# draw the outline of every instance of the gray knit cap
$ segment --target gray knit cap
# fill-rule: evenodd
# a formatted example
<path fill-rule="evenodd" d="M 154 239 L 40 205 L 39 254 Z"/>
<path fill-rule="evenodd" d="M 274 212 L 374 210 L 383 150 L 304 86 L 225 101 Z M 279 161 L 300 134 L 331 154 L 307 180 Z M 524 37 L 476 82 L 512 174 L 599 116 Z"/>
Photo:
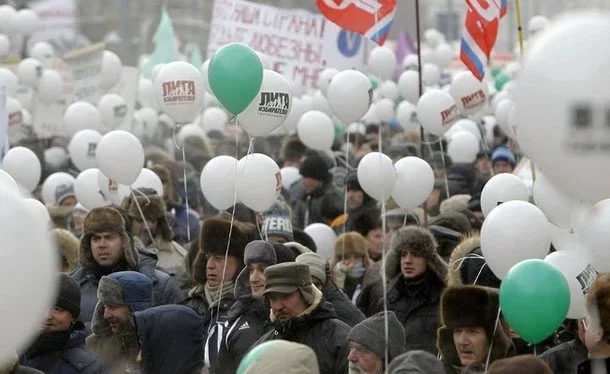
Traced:
<path fill-rule="evenodd" d="M 253 262 L 266 264 L 268 265 L 272 265 L 277 263 L 277 257 L 275 249 L 271 243 L 261 240 L 254 240 L 247 244 L 244 251 L 244 263 L 248 265 Z"/>
<path fill-rule="evenodd" d="M 347 340 L 355 342 L 370 350 L 383 360 L 385 359 L 385 349 L 386 345 L 385 332 L 385 312 L 379 312 L 354 326 L 348 335 Z M 397 318 L 394 312 L 388 310 L 388 340 L 387 344 L 388 348 L 388 358 L 390 363 L 394 358 L 407 351 L 405 346 L 406 340 L 405 331 L 403 326 Z"/>
<path fill-rule="evenodd" d="M 311 275 L 313 277 L 320 281 L 323 284 L 325 284 L 327 280 L 326 273 L 326 260 L 322 256 L 314 252 L 310 252 L 299 255 L 294 262 L 305 264 L 309 266 Z"/>

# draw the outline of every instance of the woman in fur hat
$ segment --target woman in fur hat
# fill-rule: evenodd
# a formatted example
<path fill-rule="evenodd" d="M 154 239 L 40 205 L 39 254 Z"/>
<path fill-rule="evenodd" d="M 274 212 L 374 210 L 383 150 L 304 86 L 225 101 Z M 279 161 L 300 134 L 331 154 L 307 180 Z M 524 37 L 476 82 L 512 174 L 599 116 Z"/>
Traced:
<path fill-rule="evenodd" d="M 388 310 L 394 311 L 405 328 L 407 351 L 416 349 L 424 350 L 436 355 L 436 331 L 440 324 L 440 297 L 445 285 L 447 266 L 437 252 L 435 239 L 428 230 L 415 226 L 406 226 L 397 231 L 393 238 L 386 262 L 387 292 L 387 306 Z M 377 311 L 383 310 L 383 297 L 377 302 Z"/>
<path fill-rule="evenodd" d="M 51 231 L 53 237 L 60 253 L 61 264 L 60 265 L 60 272 L 69 273 L 78 267 L 78 257 L 80 242 L 71 232 L 63 229 L 56 228 Z"/>
<path fill-rule="evenodd" d="M 335 255 L 330 264 L 334 281 L 340 289 L 344 291 L 354 304 L 359 296 L 362 286 L 362 281 L 365 273 L 372 263 L 368 255 L 369 243 L 362 235 L 356 232 L 349 232 L 340 235 L 335 244 Z"/>

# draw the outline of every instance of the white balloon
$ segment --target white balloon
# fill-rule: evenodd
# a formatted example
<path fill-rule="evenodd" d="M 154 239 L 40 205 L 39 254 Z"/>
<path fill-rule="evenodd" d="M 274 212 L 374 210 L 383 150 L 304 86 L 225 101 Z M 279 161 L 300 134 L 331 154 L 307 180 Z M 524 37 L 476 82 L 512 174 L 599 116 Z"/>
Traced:
<path fill-rule="evenodd" d="M 8 36 L 4 34 L 0 34 L 0 57 L 5 57 L 10 51 L 11 43 L 10 45 L 10 40 Z"/>
<path fill-rule="evenodd" d="M 2 339 L 0 339 L 0 362 L 4 362 L 17 351 L 23 351 L 40 332 L 40 327 L 49 310 L 54 304 L 57 291 L 57 251 L 52 244 L 48 229 L 48 225 L 40 215 L 28 208 L 29 204 L 22 199 L 16 198 L 6 198 L 2 203 L 2 208 L 0 212 L 0 235 L 3 239 L 3 255 L 0 264 L 0 280 L 9 284 L 19 284 L 19 287 L 5 287 L 2 294 L 3 300 L 3 305 L 10 305 L 10 308 L 3 308 L 0 314 L 0 327 L 2 331 Z"/>
<path fill-rule="evenodd" d="M 434 51 L 434 62 L 438 65 L 442 67 L 447 67 L 452 63 L 454 54 L 453 48 L 448 43 L 442 43 L 437 46 Z"/>
<path fill-rule="evenodd" d="M 24 198 L 22 201 L 24 202 L 27 210 L 33 215 L 37 217 L 41 220 L 48 226 L 51 222 L 50 214 L 47 208 L 40 201 L 33 198 Z"/>
<path fill-rule="evenodd" d="M 201 173 L 200 182 L 202 192 L 208 202 L 218 210 L 225 210 L 234 205 L 236 189 L 235 188 L 238 160 L 233 157 L 222 155 L 213 158 L 207 162 Z"/>
<path fill-rule="evenodd" d="M 57 193 L 60 189 L 64 190 L 74 185 L 75 179 L 72 175 L 64 172 L 56 172 L 47 177 L 44 182 L 42 186 L 42 198 L 46 205 L 47 204 L 55 205 L 59 204 Z"/>
<path fill-rule="evenodd" d="M 481 139 L 481 133 L 479 129 L 479 127 L 476 122 L 470 119 L 461 119 L 457 120 L 452 128 L 460 127 L 463 130 L 468 132 L 474 136 L 479 140 Z"/>
<path fill-rule="evenodd" d="M 394 105 L 395 107 L 394 101 L 388 98 L 384 98 L 376 103 L 376 115 L 379 120 L 384 122 L 388 122 L 392 120 L 395 116 L 394 109 Z"/>
<path fill-rule="evenodd" d="M 340 71 L 334 68 L 326 68 L 319 74 L 318 79 L 318 87 L 324 96 L 326 96 L 328 88 L 333 77 Z"/>
<path fill-rule="evenodd" d="M 126 100 L 121 95 L 110 93 L 101 97 L 97 107 L 100 112 L 103 122 L 108 129 L 115 129 L 124 121 L 128 111 Z"/>
<path fill-rule="evenodd" d="M 361 119 L 362 122 L 369 124 L 369 123 L 378 124 L 380 120 L 378 119 L 377 114 L 377 105 L 376 103 L 372 103 L 369 109 Z"/>
<path fill-rule="evenodd" d="M 42 67 L 39 61 L 35 59 L 31 58 L 25 58 L 19 63 L 17 73 L 20 82 L 24 85 L 32 88 L 36 87 L 39 79 L 42 74 Z"/>
<path fill-rule="evenodd" d="M 357 177 L 361 187 L 368 195 L 380 202 L 386 201 L 391 195 L 394 188 L 397 176 L 397 172 L 390 158 L 385 154 L 377 152 L 372 152 L 365 155 L 359 162 L 357 172 Z"/>
<path fill-rule="evenodd" d="M 53 46 L 51 44 L 44 41 L 40 41 L 35 43 L 29 51 L 29 57 L 35 58 L 39 61 L 48 61 L 54 57 L 55 53 Z"/>
<path fill-rule="evenodd" d="M 19 185 L 9 173 L 1 169 L 0 170 L 0 203 L 5 197 L 10 196 L 16 198 L 21 197 L 21 194 Z"/>
<path fill-rule="evenodd" d="M 213 95 L 212 89 L 209 85 L 208 75 L 209 65 L 211 59 L 208 58 L 202 65 L 201 70 L 204 81 L 204 87 L 207 93 L 211 95 Z"/>
<path fill-rule="evenodd" d="M 379 92 L 381 93 L 381 97 L 386 98 L 393 100 L 393 101 L 398 99 L 400 95 L 399 87 L 398 86 L 394 81 L 388 80 L 382 83 L 379 88 Z"/>
<path fill-rule="evenodd" d="M 134 189 L 145 188 L 150 188 L 155 190 L 157 195 L 164 196 L 164 191 L 163 184 L 161 180 L 157 174 L 151 170 L 147 168 L 143 168 L 135 182 L 134 181 L 131 187 Z"/>
<path fill-rule="evenodd" d="M 8 5 L 0 5 L 0 32 L 5 34 L 9 34 L 15 32 L 11 28 L 11 18 L 18 12 L 12 6 Z"/>
<path fill-rule="evenodd" d="M 506 202 L 515 200 L 528 201 L 529 197 L 529 193 L 526 186 L 523 181 L 513 174 L 507 173 L 503 173 L 493 176 L 485 185 L 481 194 L 481 205 L 482 211 L 485 217 L 489 215 L 491 211 L 495 209 Z"/>
<path fill-rule="evenodd" d="M 597 275 L 596 272 L 588 261 L 576 251 L 560 251 L 549 254 L 544 260 L 557 268 L 565 277 L 568 282 L 570 293 L 570 306 L 567 314 L 567 318 L 576 319 L 581 319 L 586 317 L 585 304 L 585 296 Z"/>
<path fill-rule="evenodd" d="M 442 33 L 435 29 L 431 28 L 424 31 L 424 39 L 425 41 L 430 47 L 435 48 L 440 44 L 445 42 L 445 39 Z"/>
<path fill-rule="evenodd" d="M 148 79 L 140 78 L 138 86 L 138 94 L 137 98 L 141 106 L 152 107 L 158 108 L 158 104 L 156 100 L 152 81 Z"/>
<path fill-rule="evenodd" d="M 153 83 L 155 82 L 159 73 L 164 66 L 168 64 L 165 63 L 159 63 L 155 65 L 154 64 L 151 74 L 151 79 Z M 182 61 L 184 60 L 180 60 L 178 61 Z"/>
<path fill-rule="evenodd" d="M 130 185 L 137 179 L 142 169 L 144 162 L 144 151 L 140 142 L 135 136 L 125 131 L 120 130 L 116 130 L 108 133 L 102 137 L 97 147 L 96 156 L 100 171 L 107 176 L 121 184 Z"/>
<path fill-rule="evenodd" d="M 78 202 L 88 209 L 109 205 L 109 203 L 105 200 L 100 188 L 98 181 L 99 169 L 95 168 L 91 168 L 83 171 L 77 176 L 74 186 L 75 194 Z"/>
<path fill-rule="evenodd" d="M 458 109 L 452 96 L 442 90 L 432 89 L 422 95 L 417 104 L 417 116 L 422 126 L 429 132 L 435 135 L 440 136 L 451 127 L 458 117 Z"/>
<path fill-rule="evenodd" d="M 417 103 L 420 97 L 419 90 L 419 72 L 411 70 L 407 70 L 402 73 L 399 79 L 398 83 L 401 94 L 404 99 L 411 103 Z M 426 88 L 422 81 L 422 89 Z"/>
<path fill-rule="evenodd" d="M 591 11 L 571 14 L 555 22 L 539 35 L 527 55 L 519 79 L 515 100 L 517 107 L 518 138 L 525 139 L 537 148 L 535 154 L 529 155 L 554 184 L 575 198 L 588 201 L 600 201 L 610 196 L 610 169 L 608 165 L 608 130 L 605 103 L 610 102 L 610 76 L 605 72 L 606 62 L 610 60 L 610 55 L 604 35 L 610 32 L 610 18 L 607 14 Z M 566 52 L 564 47 L 579 40 L 588 41 L 574 54 Z"/>
<path fill-rule="evenodd" d="M 329 226 L 321 223 L 315 223 L 308 226 L 304 229 L 305 233 L 309 235 L 313 240 L 316 245 L 317 253 L 323 257 L 326 261 L 330 261 L 335 255 L 335 245 L 337 238 L 336 234 L 333 229 Z"/>
<path fill-rule="evenodd" d="M 299 138 L 303 144 L 310 148 L 323 151 L 331 149 L 334 139 L 334 127 L 331 118 L 323 112 L 317 111 L 310 111 L 302 115 L 297 125 L 297 131 Z"/>
<path fill-rule="evenodd" d="M 402 65 L 405 70 L 418 70 L 419 62 L 418 64 L 419 59 L 417 54 L 408 54 L 403 58 Z"/>
<path fill-rule="evenodd" d="M 284 127 L 288 132 L 292 132 L 296 130 L 298 123 L 300 119 L 309 109 L 306 105 L 301 99 L 297 97 L 293 97 L 293 103 L 292 101 L 291 109 L 282 127 Z"/>
<path fill-rule="evenodd" d="M 404 131 L 413 130 L 419 129 L 419 123 L 417 119 L 416 107 L 411 103 L 405 100 L 398 105 L 396 112 L 396 117 L 399 123 L 402 127 Z"/>
<path fill-rule="evenodd" d="M 27 148 L 23 147 L 14 147 L 7 152 L 2 161 L 2 169 L 9 174 L 18 184 L 29 192 L 34 191 L 38 185 L 41 175 L 41 165 L 40 161 L 34 152 Z"/>
<path fill-rule="evenodd" d="M 88 129 L 99 131 L 103 131 L 104 127 L 101 114 L 98 108 L 87 102 L 79 101 L 70 105 L 65 112 L 63 120 L 65 132 L 70 136 L 72 136 L 81 130 Z"/>
<path fill-rule="evenodd" d="M 481 249 L 488 266 L 499 279 L 503 279 L 512 266 L 524 260 L 531 259 L 544 259 L 550 249 L 550 240 L 546 218 L 542 212 L 536 206 L 524 201 L 509 201 L 497 207 L 486 218 L 481 229 Z"/>
<path fill-rule="evenodd" d="M 18 11 L 14 16 L 10 18 L 10 26 L 11 30 L 16 32 L 25 36 L 30 36 L 39 29 L 40 22 L 39 18 L 33 10 L 25 8 Z"/>
<path fill-rule="evenodd" d="M 500 102 L 504 101 L 506 99 L 511 99 L 512 101 L 512 95 L 508 92 L 504 91 L 495 94 L 491 100 L 491 104 L 492 114 L 496 114 L 495 113 Z"/>
<path fill-rule="evenodd" d="M 21 104 L 18 100 L 11 97 L 7 97 L 6 107 L 8 116 L 10 120 L 12 126 L 20 126 L 22 123 L 22 114 L 21 112 L 23 108 Z"/>
<path fill-rule="evenodd" d="M 567 229 L 559 227 L 549 222 L 548 225 L 551 241 L 552 244 L 557 251 L 577 251 L 582 254 L 586 254 L 588 261 L 592 261 L 592 255 L 590 251 L 586 248 L 584 248 L 581 242 L 581 235 L 577 232 L 572 229 Z"/>
<path fill-rule="evenodd" d="M 255 51 L 260 61 L 263 68 L 264 69 L 273 69 L 273 67 L 267 55 L 261 52 L 257 51 Z"/>
<path fill-rule="evenodd" d="M 238 161 L 236 180 L 236 189 L 239 200 L 248 207 L 256 212 L 262 212 L 270 208 L 277 199 L 277 196 L 281 190 L 281 175 L 279 167 L 271 158 L 266 155 L 258 153 L 253 153 L 244 157 Z"/>
<path fill-rule="evenodd" d="M 430 165 L 424 160 L 418 157 L 409 156 L 401 159 L 395 163 L 396 175 L 397 175 L 396 182 L 391 195 L 393 200 L 403 209 L 412 209 L 423 203 L 428 197 L 432 191 L 434 186 L 434 173 Z"/>
<path fill-rule="evenodd" d="M 211 107 L 206 109 L 203 113 L 202 122 L 202 126 L 206 133 L 212 130 L 218 130 L 224 132 L 224 127 L 229 121 L 229 117 L 227 113 L 221 108 L 217 107 Z"/>
<path fill-rule="evenodd" d="M 438 66 L 432 63 L 426 63 L 423 65 L 422 72 L 423 82 L 428 86 L 432 86 L 438 84 L 440 80 L 440 70 Z"/>
<path fill-rule="evenodd" d="M 535 203 L 545 214 L 548 220 L 555 225 L 564 228 L 572 228 L 576 227 L 575 223 L 577 223 L 579 216 L 579 212 L 582 216 L 582 207 L 576 200 L 569 196 L 559 189 L 542 173 L 537 173 L 533 188 L 533 195 Z"/>
<path fill-rule="evenodd" d="M 159 124 L 158 113 L 155 108 L 147 107 L 142 107 L 137 113 L 139 117 L 141 123 L 144 128 L 145 133 L 149 138 L 153 136 L 157 129 Z"/>
<path fill-rule="evenodd" d="M 184 139 L 188 137 L 194 136 L 206 140 L 207 136 L 204 130 L 197 124 L 186 124 L 188 125 L 181 126 L 176 138 L 179 147 L 182 147 Z"/>
<path fill-rule="evenodd" d="M 550 22 L 548 18 L 545 17 L 540 15 L 537 15 L 532 17 L 529 21 L 528 26 L 528 30 L 530 34 L 530 36 L 532 36 L 542 31 L 548 26 Z"/>
<path fill-rule="evenodd" d="M 100 133 L 94 130 L 86 129 L 77 132 L 72 138 L 68 146 L 68 152 L 73 163 L 79 170 L 84 171 L 84 170 L 97 167 L 96 153 L 96 149 L 102 137 Z"/>
<path fill-rule="evenodd" d="M 467 131 L 459 131 L 451 137 L 451 141 L 449 142 L 447 152 L 453 162 L 462 163 L 472 163 L 476 160 L 479 149 L 479 139 Z"/>
<path fill-rule="evenodd" d="M 102 65 L 102 69 L 100 75 L 100 81 L 99 86 L 102 91 L 107 91 L 111 89 L 116 86 L 120 79 L 122 72 L 123 66 L 121 60 L 118 55 L 111 51 L 105 50 L 103 54 Z"/>
<path fill-rule="evenodd" d="M 121 204 L 124 198 L 130 194 L 129 186 L 121 184 L 114 180 L 109 179 L 100 169 L 97 179 L 99 189 L 105 200 L 113 204 Z"/>
<path fill-rule="evenodd" d="M 276 72 L 271 70 L 264 70 L 262 83 L 258 94 L 248 106 L 237 117 L 238 121 L 246 132 L 253 137 L 260 137 L 268 135 L 285 121 L 290 111 L 290 107 L 292 102 L 292 95 L 289 82 L 283 76 Z"/>
<path fill-rule="evenodd" d="M 495 112 L 495 116 L 498 124 L 505 134 L 514 139 L 515 135 L 509 124 L 509 116 L 514 106 L 513 100 L 506 99 L 501 102 L 498 105 Z"/>
<path fill-rule="evenodd" d="M 61 98 L 63 91 L 63 79 L 57 71 L 49 69 L 45 69 L 42 74 L 38 81 L 37 94 L 37 98 L 41 101 L 47 103 L 57 102 Z"/>
<path fill-rule="evenodd" d="M 345 70 L 335 75 L 330 83 L 327 94 L 329 104 L 334 113 L 345 125 L 356 121 L 362 118 L 369 108 L 372 101 L 372 84 L 368 77 L 362 73 L 355 70 Z"/>
<path fill-rule="evenodd" d="M 284 167 L 280 170 L 282 179 L 282 184 L 283 188 L 287 190 L 297 181 L 301 179 L 301 176 L 298 168 L 291 166 L 288 166 Z"/>
<path fill-rule="evenodd" d="M 606 273 L 610 272 L 610 251 L 607 249 L 610 248 L 610 237 L 608 234 L 608 228 L 610 224 L 610 199 L 606 199 L 595 204 L 591 211 L 584 220 L 579 230 L 582 240 L 583 247 L 589 249 L 592 255 L 592 259 L 591 263 L 596 270 L 601 273 Z"/>
<path fill-rule="evenodd" d="M 204 81 L 201 72 L 191 64 L 183 61 L 175 61 L 164 66 L 159 72 L 154 83 L 156 97 L 160 108 L 177 122 L 182 123 L 186 123 L 193 120 L 199 113 L 203 107 L 204 89 Z"/>
<path fill-rule="evenodd" d="M 327 99 L 322 93 L 320 90 L 316 91 L 312 97 L 312 109 L 315 110 L 323 112 L 330 116 L 334 115 L 333 114 L 332 109 L 331 109 Z"/>
<path fill-rule="evenodd" d="M 450 92 L 460 110 L 468 114 L 474 114 L 482 110 L 487 103 L 487 95 L 485 92 L 484 82 L 479 81 L 470 71 L 465 71 L 457 74 L 453 79 L 450 88 Z"/>
<path fill-rule="evenodd" d="M 394 73 L 396 66 L 396 56 L 393 50 L 388 47 L 382 46 L 376 46 L 370 53 L 368 61 L 368 65 L 373 72 L 379 77 L 383 80 L 391 79 Z"/>
<path fill-rule="evenodd" d="M 4 86 L 7 96 L 13 97 L 16 96 L 17 91 L 19 84 L 19 80 L 16 74 L 10 70 L 6 68 L 2 67 L 0 70 L 0 84 Z"/>

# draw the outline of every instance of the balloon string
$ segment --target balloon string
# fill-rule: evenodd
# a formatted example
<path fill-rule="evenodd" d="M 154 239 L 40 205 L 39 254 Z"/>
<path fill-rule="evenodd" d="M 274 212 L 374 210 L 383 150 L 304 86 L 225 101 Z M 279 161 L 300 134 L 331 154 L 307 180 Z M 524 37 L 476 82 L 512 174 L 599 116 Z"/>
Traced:
<path fill-rule="evenodd" d="M 142 193 L 141 191 L 135 190 L 130 186 L 131 193 L 132 197 L 135 202 L 145 227 L 151 240 L 151 243 L 155 244 L 154 238 L 147 222 L 147 220 L 143 213 L 137 197 L 136 192 L 140 194 L 147 199 L 147 205 L 151 203 L 149 197 Z"/>
<path fill-rule="evenodd" d="M 486 372 L 487 374 L 490 361 L 490 358 L 493 345 L 499 322 L 500 315 L 501 311 L 501 307 L 499 305 L 498 310 L 497 317 L 494 326 L 494 330 L 490 344 L 490 346 L 487 357 L 486 361 L 485 370 L 485 374 Z"/>
<path fill-rule="evenodd" d="M 185 155 L 185 148 L 183 145 L 182 149 L 183 169 L 184 188 L 185 194 L 186 213 L 187 229 L 187 239 L 189 243 L 191 241 L 190 228 L 190 221 L 189 200 L 187 184 L 186 160 Z"/>
<path fill-rule="evenodd" d="M 345 243 L 344 236 L 346 232 L 346 228 L 349 216 L 347 212 L 348 194 L 348 185 L 347 181 L 349 174 L 350 170 L 348 168 L 347 171 L 346 178 L 344 184 L 344 212 L 345 222 L 343 223 L 343 227 L 342 234 L 343 232 L 342 249 L 342 257 L 341 261 L 344 262 L 345 252 Z M 347 141 L 345 153 L 345 159 L 347 164 L 349 164 L 348 159 L 349 161 L 349 155 L 350 143 L 349 141 L 350 135 L 348 131 L 347 136 Z M 335 157 L 332 158 L 335 159 Z"/>
<path fill-rule="evenodd" d="M 384 318 L 384 322 L 385 348 L 385 358 L 386 368 L 388 367 L 389 353 L 388 347 L 389 335 L 388 311 L 387 292 L 387 286 L 386 263 L 387 258 L 386 254 L 387 244 L 385 238 L 383 242 L 382 259 L 382 270 L 381 272 L 383 288 L 383 300 Z M 382 230 L 385 237 L 386 233 L 386 204 L 385 200 L 381 203 L 382 215 Z"/>
<path fill-rule="evenodd" d="M 447 173 L 448 171 L 446 164 L 444 148 L 443 143 L 441 140 L 440 143 L 441 155 L 443 167 L 445 169 L 444 178 L 445 187 L 446 191 L 447 199 L 450 198 L 450 194 L 449 189 Z"/>

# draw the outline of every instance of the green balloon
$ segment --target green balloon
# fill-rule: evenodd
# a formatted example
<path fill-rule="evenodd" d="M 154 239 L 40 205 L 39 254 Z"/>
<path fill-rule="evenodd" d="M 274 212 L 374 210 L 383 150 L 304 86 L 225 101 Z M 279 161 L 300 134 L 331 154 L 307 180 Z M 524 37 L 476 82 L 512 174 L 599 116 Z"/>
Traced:
<path fill-rule="evenodd" d="M 241 374 L 245 373 L 251 365 L 255 364 L 264 353 L 269 350 L 273 348 L 273 347 L 280 342 L 276 340 L 272 340 L 261 344 L 252 349 L 241 361 L 236 373 Z"/>
<path fill-rule="evenodd" d="M 503 315 L 510 326 L 515 331 L 526 341 L 533 344 L 539 343 L 552 334 L 560 325 L 566 317 L 570 303 L 570 294 L 568 282 L 559 270 L 547 262 L 537 259 L 532 259 L 523 261 L 512 267 L 502 281 L 500 292 L 500 304 Z"/>
<path fill-rule="evenodd" d="M 208 82 L 215 96 L 222 105 L 232 114 L 237 115 L 247 108 L 248 106 L 257 95 L 261 87 L 263 76 L 263 67 L 256 53 L 246 45 L 238 43 L 229 43 L 218 49 L 210 61 L 208 69 Z"/>
<path fill-rule="evenodd" d="M 497 66 L 493 66 L 491 69 L 492 76 L 495 77 L 500 73 L 501 73 L 501 68 Z"/>
<path fill-rule="evenodd" d="M 505 72 L 501 72 L 495 76 L 495 86 L 498 91 L 502 90 L 502 89 L 506 83 L 507 83 L 511 80 L 509 75 Z"/>
<path fill-rule="evenodd" d="M 378 79 L 374 76 L 373 75 L 369 75 L 369 81 L 370 79 L 372 85 L 372 89 L 375 90 L 379 87 L 379 83 Z"/>

